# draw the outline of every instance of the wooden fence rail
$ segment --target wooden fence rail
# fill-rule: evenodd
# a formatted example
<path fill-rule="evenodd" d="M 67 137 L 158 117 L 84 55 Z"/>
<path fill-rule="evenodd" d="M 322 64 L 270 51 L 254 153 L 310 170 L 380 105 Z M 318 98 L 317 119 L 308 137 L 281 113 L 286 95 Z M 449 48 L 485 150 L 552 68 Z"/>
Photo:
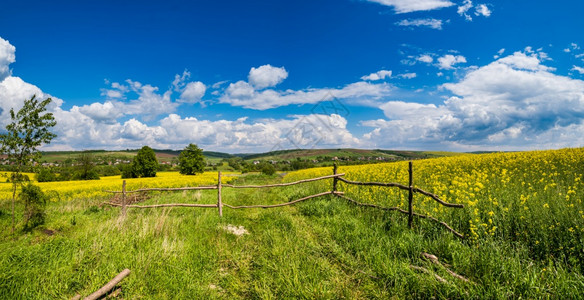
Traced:
<path fill-rule="evenodd" d="M 465 205 L 445 202 L 436 195 L 413 186 L 413 164 L 409 161 L 409 185 L 405 185 L 397 183 L 367 182 L 352 181 L 342 177 L 346 173 L 337 173 L 337 165 L 335 164 L 333 168 L 333 174 L 314 178 L 299 180 L 294 182 L 263 185 L 244 185 L 240 186 L 229 184 L 223 184 L 221 181 L 222 175 L 220 171 L 218 173 L 218 181 L 217 185 L 208 186 L 173 188 L 144 188 L 131 191 L 126 191 L 126 180 L 123 181 L 122 191 L 105 191 L 112 193 L 122 193 L 122 204 L 107 202 L 103 204 L 122 207 L 122 215 L 126 214 L 126 208 L 148 208 L 171 207 L 194 207 L 217 208 L 221 218 L 223 214 L 223 207 L 227 207 L 231 209 L 256 208 L 272 208 L 290 205 L 310 199 L 328 195 L 333 195 L 344 199 L 356 205 L 371 207 L 384 210 L 394 210 L 408 215 L 408 226 L 412 229 L 414 216 L 431 220 L 438 223 L 458 237 L 463 238 L 463 235 L 454 230 L 447 224 L 433 217 L 416 213 L 413 210 L 413 201 L 414 193 L 419 193 L 431 198 L 440 204 L 447 207 L 458 208 L 463 208 Z M 281 187 L 322 180 L 333 179 L 332 191 L 323 192 L 287 202 L 283 203 L 268 205 L 245 205 L 235 206 L 222 202 L 222 188 L 258 188 Z M 344 192 L 337 191 L 339 181 L 347 184 L 365 186 L 394 187 L 408 191 L 408 211 L 397 207 L 384 207 L 372 204 L 365 204 L 344 196 Z M 125 200 L 128 193 L 132 193 L 158 191 L 176 191 L 199 190 L 210 190 L 217 189 L 217 204 L 201 204 L 179 203 L 148 205 L 127 205 Z"/>

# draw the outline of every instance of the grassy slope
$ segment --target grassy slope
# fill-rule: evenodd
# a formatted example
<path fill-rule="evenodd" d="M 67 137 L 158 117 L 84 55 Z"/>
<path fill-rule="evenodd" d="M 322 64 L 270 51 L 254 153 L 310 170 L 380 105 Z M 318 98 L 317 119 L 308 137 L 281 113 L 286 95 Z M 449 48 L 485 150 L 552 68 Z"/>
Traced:
<path fill-rule="evenodd" d="M 395 213 L 354 207 L 338 199 L 321 198 L 291 206 L 273 209 L 225 210 L 223 219 L 219 218 L 215 209 L 196 209 L 182 208 L 147 210 L 130 209 L 125 219 L 119 217 L 119 209 L 97 208 L 98 200 L 81 200 L 49 204 L 47 228 L 56 232 L 48 236 L 42 228 L 28 234 L 21 234 L 13 241 L 6 229 L 0 233 L 0 298 L 70 298 L 77 292 L 86 295 L 103 285 L 124 268 L 132 269 L 132 274 L 122 282 L 123 298 L 223 298 L 227 299 L 250 298 L 431 298 L 578 298 L 584 288 L 584 280 L 580 268 L 569 268 L 558 258 L 535 259 L 524 244 L 496 238 L 485 238 L 475 242 L 460 241 L 434 224 L 417 220 L 415 230 L 407 230 L 405 218 Z M 223 198 L 228 204 L 279 203 L 316 192 L 313 185 L 259 190 L 224 189 Z M 213 203 L 216 199 L 216 190 L 200 193 L 161 194 L 145 203 L 184 202 Z M 450 269 L 468 278 L 468 283 L 453 277 L 444 268 L 435 266 L 420 257 L 421 252 L 431 253 L 451 265 Z M 0 228 L 10 228 L 10 202 L 0 202 Z M 250 234 L 237 237 L 222 228 L 229 224 L 245 227 Z M 238 184 L 255 183 L 280 180 L 249 176 L 240 178 Z M 426 267 L 432 274 L 415 271 L 410 266 Z M 448 283 L 440 283 L 434 275 L 444 278 Z"/>

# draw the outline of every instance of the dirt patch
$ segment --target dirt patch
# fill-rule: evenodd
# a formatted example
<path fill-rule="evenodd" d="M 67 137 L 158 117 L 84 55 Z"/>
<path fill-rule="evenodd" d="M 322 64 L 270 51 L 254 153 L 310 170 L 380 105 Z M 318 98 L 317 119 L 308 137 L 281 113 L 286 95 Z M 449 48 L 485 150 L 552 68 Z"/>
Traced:
<path fill-rule="evenodd" d="M 42 232 L 47 235 L 50 236 L 52 236 L 56 234 L 57 232 L 53 230 L 49 229 L 43 229 L 43 231 Z"/>

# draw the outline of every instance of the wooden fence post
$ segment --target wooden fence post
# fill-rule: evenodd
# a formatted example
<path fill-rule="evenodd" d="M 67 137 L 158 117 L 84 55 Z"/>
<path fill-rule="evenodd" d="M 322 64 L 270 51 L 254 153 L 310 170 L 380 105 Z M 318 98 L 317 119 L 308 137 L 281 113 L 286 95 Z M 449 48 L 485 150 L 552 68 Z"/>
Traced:
<path fill-rule="evenodd" d="M 408 203 L 408 207 L 409 205 L 408 212 L 409 216 L 408 217 L 408 226 L 411 230 L 412 226 L 413 218 L 413 164 L 411 160 L 409 163 L 409 184 Z"/>
<path fill-rule="evenodd" d="M 337 191 L 338 177 L 334 177 L 333 180 L 333 185 L 332 190 L 334 194 Z M 333 168 L 333 174 L 336 175 L 337 175 L 337 168 L 338 168 L 336 163 L 334 163 Z"/>
<path fill-rule="evenodd" d="M 126 180 L 123 180 L 122 193 L 122 215 L 125 216 L 126 216 Z"/>
<path fill-rule="evenodd" d="M 221 171 L 219 171 L 218 174 L 218 200 L 217 207 L 218 205 L 219 216 L 222 217 L 223 211 L 222 213 L 222 209 L 223 203 L 222 205 L 221 191 L 222 187 L 221 178 Z"/>

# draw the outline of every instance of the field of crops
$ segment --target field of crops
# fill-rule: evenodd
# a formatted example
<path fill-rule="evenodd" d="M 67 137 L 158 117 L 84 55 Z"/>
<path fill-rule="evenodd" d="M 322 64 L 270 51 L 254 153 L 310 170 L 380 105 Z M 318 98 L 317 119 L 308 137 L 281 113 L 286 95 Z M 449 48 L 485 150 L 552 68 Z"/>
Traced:
<path fill-rule="evenodd" d="M 103 177 L 99 180 L 81 181 L 49 182 L 37 183 L 44 191 L 50 195 L 52 201 L 69 201 L 75 199 L 87 199 L 102 198 L 113 195 L 104 191 L 121 191 L 123 179 L 119 176 L 111 176 L 107 177 Z M 207 172 L 193 176 L 183 175 L 177 172 L 158 172 L 156 177 L 150 178 L 139 178 L 125 179 L 127 183 L 127 191 L 145 187 L 151 188 L 213 185 L 217 183 L 218 176 L 217 172 Z M 12 184 L 4 182 L 0 184 L 0 200 L 11 199 L 12 195 Z M 230 173 L 222 174 L 222 182 L 226 183 L 231 180 Z M 34 174 L 26 173 L 30 178 L 34 179 Z"/>
<path fill-rule="evenodd" d="M 558 257 L 584 268 L 584 182 L 584 148 L 550 151 L 540 151 L 457 156 L 414 161 L 414 186 L 436 194 L 447 202 L 465 204 L 465 209 L 448 208 L 440 205 L 430 198 L 416 193 L 413 211 L 433 216 L 445 221 L 466 235 L 470 241 L 489 237 L 518 242 L 527 245 L 534 255 L 542 259 Z M 339 167 L 339 172 L 346 173 L 346 179 L 361 181 L 394 182 L 408 185 L 408 166 L 406 162 L 371 165 Z M 388 206 L 397 206 L 407 210 L 407 191 L 381 187 L 363 187 L 339 183 L 339 190 L 346 192 L 347 196 L 362 202 Z M 332 174 L 331 168 L 319 168 L 299 171 L 289 174 L 286 179 L 290 181 L 305 178 Z M 330 182 L 320 182 L 323 189 L 330 188 Z"/>
<path fill-rule="evenodd" d="M 126 267 L 133 272 L 122 283 L 121 298 L 134 299 L 271 299 L 280 298 L 323 299 L 543 299 L 581 299 L 584 288 L 584 148 L 547 151 L 466 155 L 413 161 L 414 186 L 435 194 L 447 202 L 464 204 L 464 208 L 447 208 L 418 193 L 414 197 L 414 212 L 439 218 L 466 236 L 461 240 L 434 222 L 416 218 L 412 230 L 407 227 L 407 217 L 397 212 L 357 206 L 338 197 L 326 196 L 278 208 L 223 209 L 223 217 L 219 217 L 216 208 L 169 207 L 157 209 L 129 208 L 126 216 L 122 216 L 118 207 L 100 206 L 107 194 L 102 190 L 121 190 L 122 180 L 117 176 L 96 181 L 43 183 L 41 187 L 55 197 L 47 206 L 47 223 L 31 232 L 22 231 L 23 203 L 16 201 L 17 232 L 11 235 L 10 183 L 0 184 L 0 238 L 0 299 L 70 298 L 77 294 L 86 295 L 98 289 Z M 332 179 L 291 186 L 256 189 L 236 189 L 225 187 L 222 191 L 223 202 L 233 205 L 276 204 L 331 190 Z M 395 182 L 408 185 L 408 162 L 339 167 L 345 178 L 356 181 Z M 407 191 L 383 187 L 355 186 L 339 182 L 338 189 L 359 202 L 407 209 Z M 129 190 L 141 187 L 171 187 L 215 184 L 217 172 L 183 177 L 177 173 L 159 173 L 157 178 L 127 180 Z M 331 167 L 303 170 L 275 176 L 253 175 L 223 176 L 236 185 L 277 183 L 332 174 Z M 217 190 L 174 193 L 169 192 L 153 193 L 142 204 L 185 203 L 213 204 L 217 202 Z M 434 254 L 441 264 L 427 260 L 422 253 Z M 243 234 L 235 234 L 228 228 L 238 228 Z"/>

